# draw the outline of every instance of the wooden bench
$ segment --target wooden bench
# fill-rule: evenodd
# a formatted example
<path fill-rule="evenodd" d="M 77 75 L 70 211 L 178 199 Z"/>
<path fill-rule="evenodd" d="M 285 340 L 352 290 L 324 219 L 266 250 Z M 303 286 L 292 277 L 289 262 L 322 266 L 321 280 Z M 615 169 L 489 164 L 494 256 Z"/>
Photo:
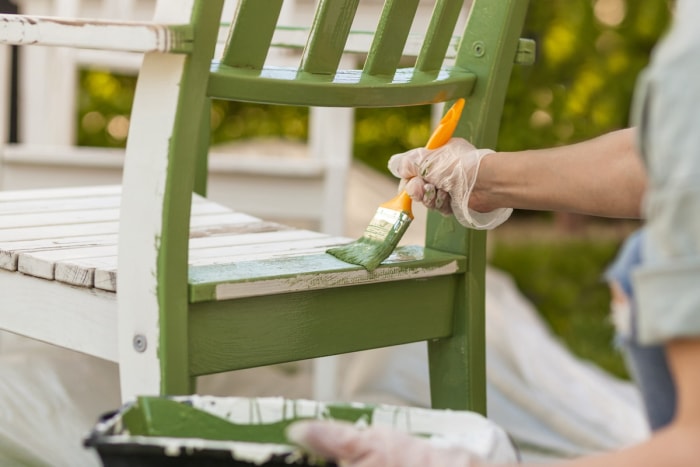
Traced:
<path fill-rule="evenodd" d="M 358 0 L 326 0 L 319 2 L 314 20 L 301 33 L 309 37 L 298 67 L 277 67 L 266 62 L 282 1 L 242 1 L 233 19 L 221 57 L 214 58 L 223 2 L 219 0 L 185 0 L 176 3 L 159 0 L 153 22 L 87 21 L 2 15 L 0 42 L 21 45 L 40 44 L 144 52 L 132 115 L 122 186 L 0 192 L 0 248 L 3 268 L 0 272 L 0 328 L 118 362 L 124 400 L 139 394 L 180 394 L 193 392 L 195 376 L 422 340 L 429 342 L 433 406 L 485 411 L 485 377 L 483 311 L 485 236 L 438 215 L 429 215 L 426 245 L 401 248 L 373 273 L 326 255 L 325 248 L 348 241 L 331 235 L 290 228 L 238 212 L 206 199 L 209 102 L 214 98 L 278 104 L 341 107 L 384 107 L 427 104 L 467 97 L 468 103 L 457 133 L 480 146 L 494 146 L 508 78 L 517 54 L 531 50 L 517 45 L 528 2 L 515 0 L 476 0 L 453 61 L 445 60 L 462 0 L 438 0 L 414 66 L 399 67 L 418 0 L 386 1 L 363 69 L 337 69 L 351 30 Z M 368 221 L 376 207 L 368 207 Z"/>

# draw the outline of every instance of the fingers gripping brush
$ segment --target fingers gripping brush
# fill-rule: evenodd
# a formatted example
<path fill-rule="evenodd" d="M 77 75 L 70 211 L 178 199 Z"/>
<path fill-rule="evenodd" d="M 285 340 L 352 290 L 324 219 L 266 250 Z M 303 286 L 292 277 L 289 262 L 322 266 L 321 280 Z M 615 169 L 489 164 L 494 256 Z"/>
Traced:
<path fill-rule="evenodd" d="M 345 262 L 362 266 L 368 271 L 372 271 L 378 267 L 380 263 L 390 255 L 408 228 L 414 217 L 412 213 L 412 201 L 406 191 L 402 190 L 396 197 L 380 205 L 361 238 L 349 244 L 328 249 L 328 253 Z M 461 115 L 464 104 L 464 99 L 459 98 L 443 117 L 429 139 L 426 148 L 433 149 L 440 147 L 449 141 L 455 129 Z"/>

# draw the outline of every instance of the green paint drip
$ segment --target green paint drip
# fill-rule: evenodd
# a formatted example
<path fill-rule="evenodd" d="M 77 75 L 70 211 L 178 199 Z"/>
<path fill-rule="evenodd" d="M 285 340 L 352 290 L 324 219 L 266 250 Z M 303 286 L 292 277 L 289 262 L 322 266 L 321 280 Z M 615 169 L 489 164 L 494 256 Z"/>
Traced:
<path fill-rule="evenodd" d="M 329 249 L 327 253 L 345 262 L 361 266 L 370 272 L 377 268 L 393 251 L 411 223 L 412 218 L 405 212 L 380 207 L 363 234 L 358 240 L 346 245 Z"/>

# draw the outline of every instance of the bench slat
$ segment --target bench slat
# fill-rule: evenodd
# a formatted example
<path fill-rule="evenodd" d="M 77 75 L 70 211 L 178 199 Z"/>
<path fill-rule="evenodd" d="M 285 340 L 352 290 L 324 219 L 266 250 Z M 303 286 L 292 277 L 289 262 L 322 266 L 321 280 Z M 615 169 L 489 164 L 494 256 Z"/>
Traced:
<path fill-rule="evenodd" d="M 322 0 L 317 10 L 302 59 L 301 70 L 311 74 L 334 74 L 339 66 L 357 8 L 360 0 L 351 0 L 343 2 L 332 0 Z"/>
<path fill-rule="evenodd" d="M 87 224 L 114 221 L 119 219 L 119 208 L 107 205 L 103 208 L 91 209 L 81 209 L 73 210 L 71 206 L 66 205 L 64 209 L 59 211 L 55 210 L 44 212 L 34 212 L 26 214 L 18 214 L 16 213 L 0 215 L 0 225 L 8 229 L 23 228 L 41 226 L 64 226 L 72 224 L 79 224 L 83 225 Z M 193 203 L 192 207 L 193 215 L 201 215 L 222 214 L 231 213 L 230 209 L 214 203 Z"/>
<path fill-rule="evenodd" d="M 60 212 L 68 209 L 76 211 L 94 209 L 111 209 L 118 208 L 120 204 L 120 195 L 111 195 L 102 197 L 90 197 L 78 199 L 72 199 L 68 200 L 59 198 L 39 199 L 4 203 L 0 202 L 0 225 L 5 225 L 2 216 L 9 215 L 15 215 L 19 213 L 27 214 L 32 213 Z"/>
<path fill-rule="evenodd" d="M 66 249 L 42 250 L 44 251 L 27 252 L 19 254 L 17 269 L 22 273 L 51 280 L 55 278 L 55 271 L 57 264 L 71 260 L 79 259 L 83 258 L 89 265 L 93 258 L 103 256 L 114 256 L 116 259 L 117 251 L 117 244 L 108 245 L 93 247 Z M 91 283 L 85 285 L 91 287 Z"/>
<path fill-rule="evenodd" d="M 63 251 L 66 259 L 80 256 L 78 255 L 69 255 L 69 251 L 88 252 L 90 248 L 117 244 L 117 234 L 105 234 L 92 236 L 59 238 L 50 240 L 44 239 L 8 242 L 0 243 L 0 268 L 15 271 L 18 267 L 18 257 L 23 254 L 32 254 L 36 257 L 38 252 L 51 251 Z M 246 224 L 244 228 L 229 229 L 225 235 L 221 235 L 221 231 L 201 231 L 195 227 L 192 231 L 192 237 L 190 241 L 190 249 L 204 249 L 247 244 L 279 241 L 282 236 L 291 229 L 281 225 L 267 222 L 258 222 L 256 223 Z M 297 238 L 310 238 L 314 235 L 319 236 L 324 235 L 309 231 L 297 230 Z M 100 254 L 95 254 L 91 256 L 100 256 Z"/>
<path fill-rule="evenodd" d="M 0 250 L 5 242 L 11 242 L 20 239 L 30 240 L 60 238 L 85 236 L 90 235 L 116 234 L 118 231 L 118 221 L 110 222 L 79 224 L 80 223 L 56 226 L 56 225 L 15 228 L 11 229 L 0 229 Z"/>
<path fill-rule="evenodd" d="M 370 75 L 393 75 L 396 70 L 403 55 L 409 32 L 419 4 L 419 0 L 390 0 L 385 3 L 377 29 L 383 33 L 375 36 L 368 54 L 363 71 Z"/>
<path fill-rule="evenodd" d="M 5 250 L 6 242 L 13 242 L 19 239 L 26 240 L 33 240 L 90 236 L 118 233 L 118 221 L 97 223 L 39 226 L 26 228 L 0 229 L 0 251 Z M 272 230 L 276 227 L 270 227 L 271 223 L 266 223 L 250 215 L 234 212 L 236 213 L 225 213 L 193 216 L 190 222 L 191 226 L 190 236 L 199 237 L 211 235 L 220 235 L 233 232 L 249 232 L 261 229 Z"/>
<path fill-rule="evenodd" d="M 194 239 L 190 248 L 190 264 L 212 264 L 223 261 L 236 261 L 238 256 L 250 257 L 255 254 L 294 251 L 311 248 L 322 249 L 343 240 L 335 238 L 329 241 L 326 235 L 300 230 L 286 230 L 273 237 L 269 235 L 247 235 L 243 238 L 237 238 L 243 236 L 228 236 L 218 240 L 214 246 L 203 238 Z M 104 268 L 116 267 L 117 246 L 116 241 L 110 244 L 94 245 L 79 245 L 64 247 L 47 247 L 19 252 L 16 267 L 22 273 L 51 280 L 61 280 L 55 273 L 57 266 L 65 267 L 70 264 L 72 275 L 77 274 L 81 269 L 94 270 L 96 266 L 93 261 L 97 261 Z M 72 284 L 92 287 L 92 282 L 82 282 Z M 90 277 L 86 272 L 80 277 Z"/>
<path fill-rule="evenodd" d="M 464 4 L 464 0 L 437 0 L 434 7 L 435 11 L 432 17 L 420 52 L 416 62 L 416 68 L 421 71 L 428 72 L 432 72 L 440 69 L 443 63 L 460 11 Z"/>
<path fill-rule="evenodd" d="M 347 242 L 347 239 L 342 239 L 335 237 L 324 236 L 320 238 L 297 241 L 272 242 L 258 245 L 254 244 L 237 247 L 227 247 L 220 249 L 200 249 L 190 250 L 189 267 L 213 266 L 223 264 L 232 266 L 243 262 L 286 258 L 322 254 L 330 247 Z M 69 259 L 60 263 L 61 268 L 69 268 L 75 270 L 85 269 L 87 270 L 94 269 L 94 284 L 85 285 L 116 292 L 117 256 L 84 259 Z M 57 273 L 56 280 L 63 280 Z"/>
<path fill-rule="evenodd" d="M 263 2 L 256 0 L 241 0 L 238 6 L 228 42 L 223 53 L 222 62 L 229 66 L 246 68 L 258 70 L 263 67 L 269 48 L 282 7 L 282 0 L 267 0 Z"/>
<path fill-rule="evenodd" d="M 121 186 L 109 185 L 103 185 L 105 186 L 85 187 L 51 188 L 35 190 L 16 190 L 0 191 L 0 207 L 6 203 L 11 203 L 26 200 L 41 200 L 70 198 L 83 197 L 87 196 L 92 197 L 113 196 L 121 194 Z"/>
<path fill-rule="evenodd" d="M 6 242 L 0 244 L 0 268 L 12 271 L 16 271 L 18 267 L 18 263 L 19 255 L 26 252 L 63 248 L 69 248 L 73 246 L 97 246 L 115 244 L 117 243 L 117 237 L 116 233 L 82 237 L 70 237 L 63 239 L 54 239 L 50 241 L 42 239 L 22 241 Z"/>
<path fill-rule="evenodd" d="M 403 279 L 418 279 L 461 272 L 465 269 L 466 261 L 464 257 L 413 246 L 414 247 L 400 247 L 377 269 L 371 273 L 359 266 L 347 264 L 328 254 L 306 254 L 298 256 L 265 260 L 258 260 L 226 265 L 199 266 L 190 268 L 190 301 L 195 303 L 213 300 L 221 300 L 288 292 L 313 290 Z"/>

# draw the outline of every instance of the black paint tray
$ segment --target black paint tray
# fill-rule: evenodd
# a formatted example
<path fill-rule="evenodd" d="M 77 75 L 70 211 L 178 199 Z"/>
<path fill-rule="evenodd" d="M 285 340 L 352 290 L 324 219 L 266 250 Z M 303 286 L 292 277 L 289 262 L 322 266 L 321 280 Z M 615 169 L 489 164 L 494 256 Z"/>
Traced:
<path fill-rule="evenodd" d="M 210 466 L 214 467 L 285 466 L 335 466 L 326 460 L 311 458 L 287 441 L 285 434 L 286 427 L 295 421 L 303 419 L 330 419 L 347 421 L 361 426 L 386 425 L 421 436 L 435 439 L 442 443 L 460 444 L 487 459 L 517 461 L 517 454 L 506 434 L 498 427 L 480 415 L 469 412 L 424 409 L 385 405 L 349 404 L 333 404 L 299 399 L 188 396 L 184 397 L 140 397 L 113 413 L 107 414 L 99 421 L 85 440 L 85 446 L 97 450 L 104 467 L 159 467 Z"/>

